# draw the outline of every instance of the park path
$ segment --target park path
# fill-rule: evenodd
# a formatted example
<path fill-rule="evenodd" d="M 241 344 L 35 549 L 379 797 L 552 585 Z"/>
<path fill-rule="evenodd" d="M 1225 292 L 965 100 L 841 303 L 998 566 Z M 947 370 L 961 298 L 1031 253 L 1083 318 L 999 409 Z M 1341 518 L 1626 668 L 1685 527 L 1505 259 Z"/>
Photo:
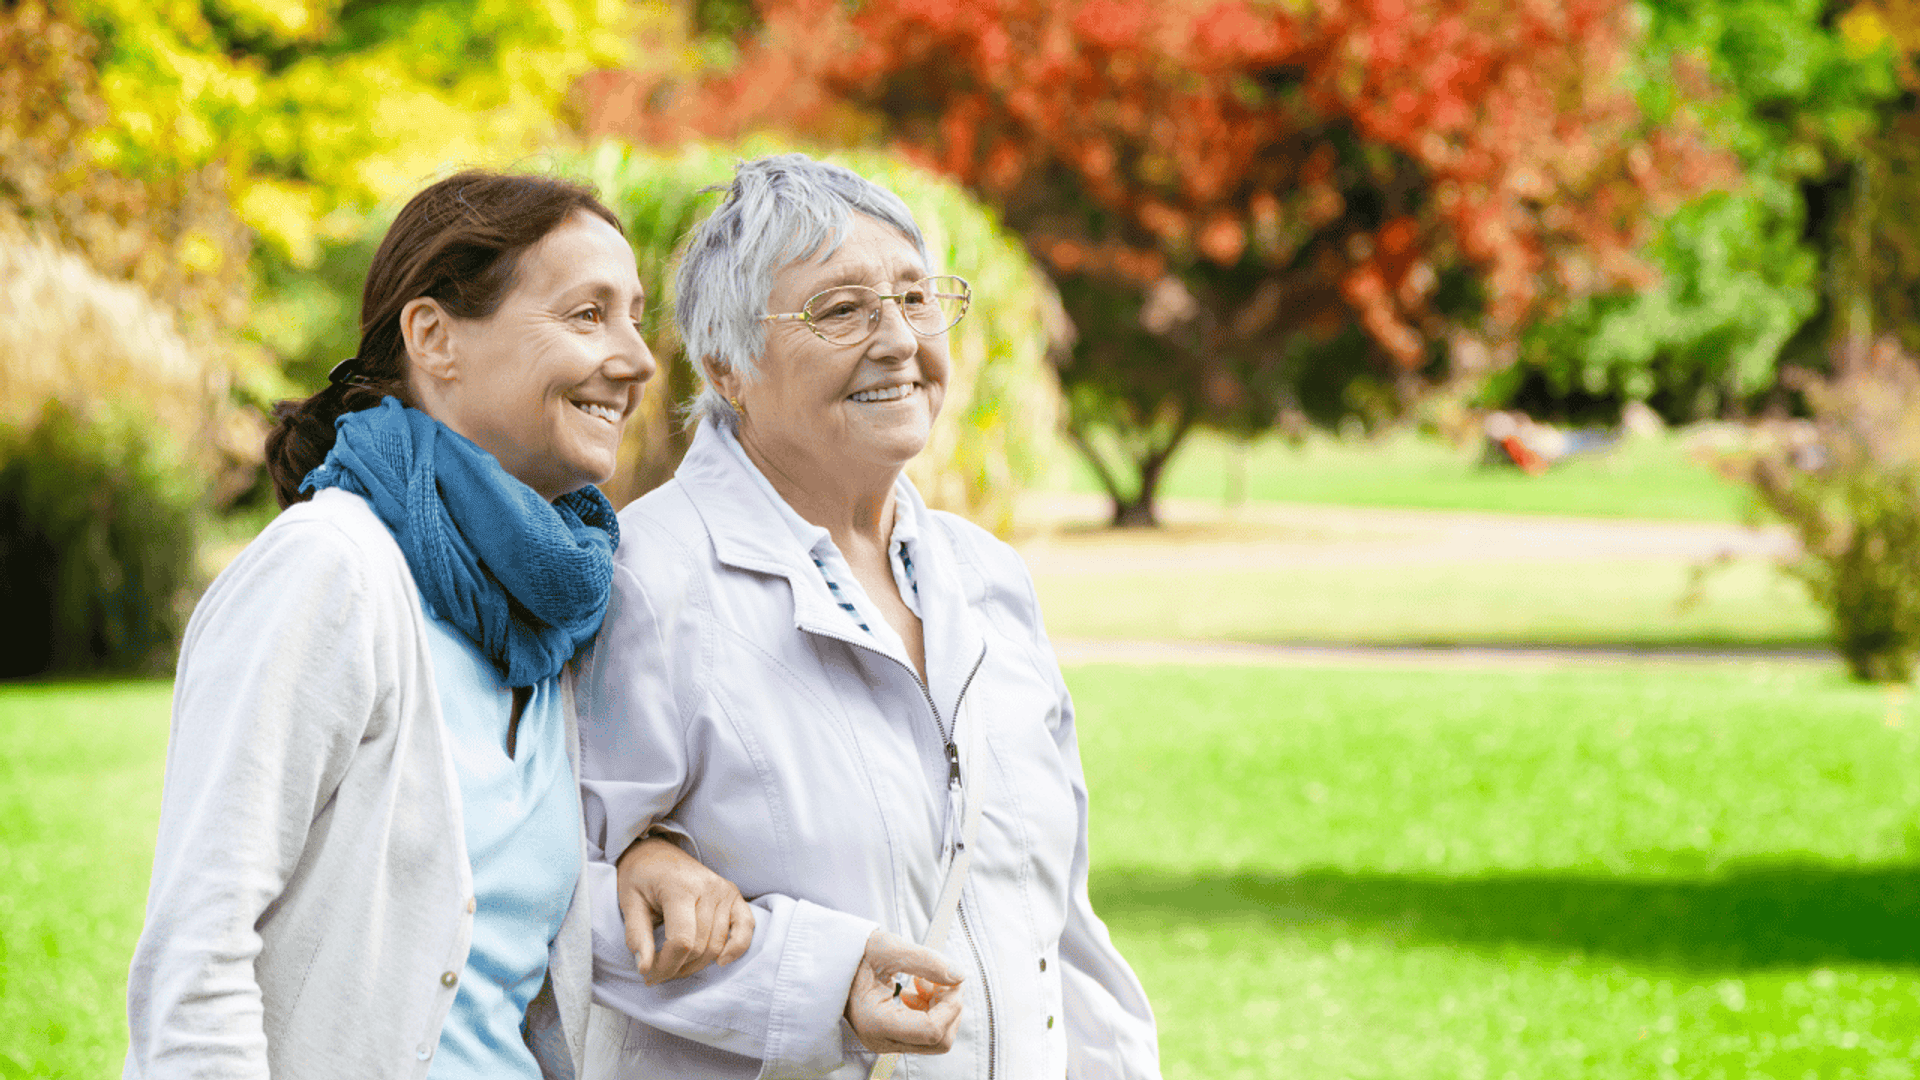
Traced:
<path fill-rule="evenodd" d="M 1092 495 L 1041 493 L 1026 497 L 1019 510 L 1027 532 L 1015 541 L 1036 578 L 1095 574 L 1321 566 L 1437 565 L 1480 562 L 1678 561 L 1701 565 L 1723 559 L 1783 559 L 1797 553 L 1797 542 L 1783 527 L 1755 528 L 1731 524 L 1561 517 L 1477 512 L 1257 503 L 1228 508 L 1213 502 L 1171 499 L 1161 503 L 1163 529 L 1149 532 L 1103 529 L 1106 500 Z M 1053 642 L 1062 661 L 1300 666 L 1541 667 L 1631 664 L 1712 664 L 1734 659 L 1831 664 L 1831 652 L 1821 649 L 1620 648 L 1543 646 L 1379 646 L 1062 638 Z"/>

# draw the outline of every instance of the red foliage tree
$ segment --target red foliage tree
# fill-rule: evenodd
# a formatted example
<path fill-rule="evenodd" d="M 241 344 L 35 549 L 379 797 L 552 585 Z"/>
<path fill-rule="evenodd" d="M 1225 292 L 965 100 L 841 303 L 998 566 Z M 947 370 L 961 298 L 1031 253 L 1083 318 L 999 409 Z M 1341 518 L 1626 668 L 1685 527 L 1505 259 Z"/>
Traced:
<path fill-rule="evenodd" d="M 760 23 L 734 72 L 673 95 L 665 109 L 635 108 L 610 125 L 650 140 L 735 134 L 749 126 L 781 126 L 816 134 L 843 122 L 849 105 L 881 116 L 901 147 L 957 177 L 997 208 L 1053 273 L 1080 333 L 1061 369 L 1073 411 L 1072 435 L 1106 481 L 1118 523 L 1150 523 L 1160 469 L 1197 422 L 1254 431 L 1301 410 L 1319 419 L 1400 406 L 1437 381 L 1481 376 L 1523 321 L 1568 296 L 1631 282 L 1644 273 L 1634 254 L 1652 207 L 1716 182 L 1727 166 L 1684 125 L 1650 123 L 1618 80 L 1632 45 L 1627 0 L 865 0 L 759 0 Z M 1135 475 L 1132 485 L 1101 459 L 1094 429 L 1107 429 Z"/>

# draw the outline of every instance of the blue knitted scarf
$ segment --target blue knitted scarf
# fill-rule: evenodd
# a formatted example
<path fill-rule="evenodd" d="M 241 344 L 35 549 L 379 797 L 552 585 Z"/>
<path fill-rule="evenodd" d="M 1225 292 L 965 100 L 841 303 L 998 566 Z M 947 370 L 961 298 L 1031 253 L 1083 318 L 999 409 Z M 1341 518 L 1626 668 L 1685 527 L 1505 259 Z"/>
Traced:
<path fill-rule="evenodd" d="M 395 536 L 430 612 L 462 631 L 493 663 L 510 687 L 530 686 L 555 674 L 599 628 L 608 602 L 619 529 L 613 507 L 592 485 L 550 503 L 503 469 L 491 454 L 431 417 L 388 397 L 377 407 L 343 415 L 336 420 L 337 441 L 325 460 L 302 481 L 303 492 L 335 486 L 362 495 Z"/>

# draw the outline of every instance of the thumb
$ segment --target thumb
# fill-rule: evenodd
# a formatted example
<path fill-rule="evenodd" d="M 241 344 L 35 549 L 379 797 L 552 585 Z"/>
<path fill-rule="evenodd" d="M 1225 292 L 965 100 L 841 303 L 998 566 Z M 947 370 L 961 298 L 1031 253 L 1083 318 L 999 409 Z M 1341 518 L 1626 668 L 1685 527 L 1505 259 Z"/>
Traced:
<path fill-rule="evenodd" d="M 888 972 L 909 975 L 948 985 L 959 984 L 965 976 L 952 967 L 942 954 L 918 945 L 907 944 L 889 956 Z"/>

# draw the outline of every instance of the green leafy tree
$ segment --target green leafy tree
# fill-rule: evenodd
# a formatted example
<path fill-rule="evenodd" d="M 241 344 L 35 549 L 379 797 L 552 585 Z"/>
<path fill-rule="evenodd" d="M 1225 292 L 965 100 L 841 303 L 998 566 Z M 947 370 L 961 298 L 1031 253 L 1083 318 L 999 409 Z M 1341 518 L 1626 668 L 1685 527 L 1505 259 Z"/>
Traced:
<path fill-rule="evenodd" d="M 1781 363 L 1822 366 L 1845 296 L 1836 294 L 1831 271 L 1845 241 L 1837 233 L 1851 195 L 1901 93 L 1889 32 L 1833 10 L 1826 0 L 1646 0 L 1647 40 L 1635 77 L 1635 94 L 1655 116 L 1684 105 L 1703 117 L 1715 139 L 1739 157 L 1742 181 L 1735 189 L 1704 195 L 1664 219 L 1645 254 L 1660 276 L 1646 289 L 1606 293 L 1574 301 L 1562 316 L 1529 330 L 1517 365 L 1497 375 L 1485 394 L 1492 403 L 1516 402 L 1535 411 L 1612 413 L 1625 401 L 1646 401 L 1675 422 L 1735 411 L 1773 387 Z"/>

